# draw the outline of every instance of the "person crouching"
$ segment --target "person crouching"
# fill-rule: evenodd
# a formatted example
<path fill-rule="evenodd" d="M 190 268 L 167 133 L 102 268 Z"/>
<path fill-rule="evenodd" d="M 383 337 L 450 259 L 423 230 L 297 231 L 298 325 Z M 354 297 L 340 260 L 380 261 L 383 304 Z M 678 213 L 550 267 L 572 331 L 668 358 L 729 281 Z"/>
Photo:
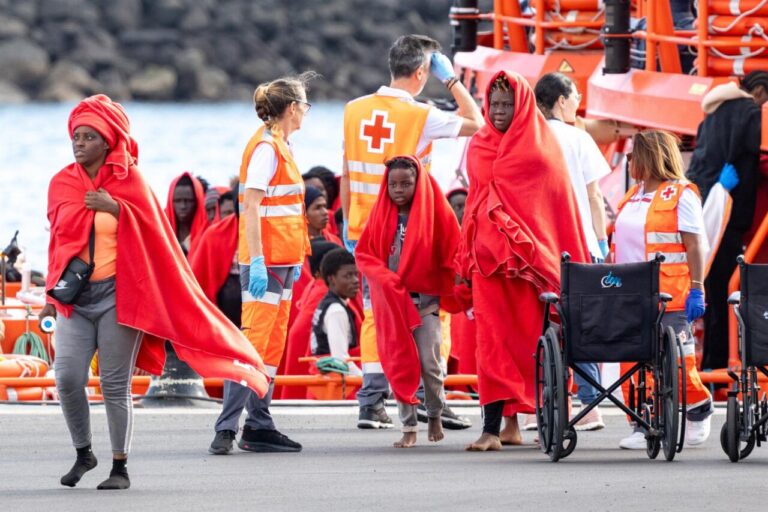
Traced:
<path fill-rule="evenodd" d="M 422 170 L 420 162 L 412 156 L 401 156 L 388 160 L 382 187 L 356 249 L 357 263 L 369 284 L 376 327 L 377 344 L 383 368 L 397 401 L 403 428 L 403 437 L 393 445 L 397 448 L 411 448 L 416 442 L 418 429 L 416 392 L 421 378 L 424 382 L 429 441 L 436 442 L 444 438 L 440 417 L 445 403 L 440 357 L 441 329 L 438 315 L 441 296 L 452 296 L 455 279 L 453 264 L 460 236 L 458 224 L 451 208 L 433 177 Z"/>
<path fill-rule="evenodd" d="M 349 357 L 349 350 L 358 346 L 359 321 L 348 303 L 356 297 L 360 289 L 359 275 L 354 256 L 342 248 L 330 250 L 323 258 L 320 267 L 322 277 L 328 287 L 328 292 L 315 310 L 312 321 L 311 350 L 313 356 L 323 357 L 328 355 L 346 362 Z M 350 374 L 362 377 L 362 371 L 354 362 L 347 362 Z"/>

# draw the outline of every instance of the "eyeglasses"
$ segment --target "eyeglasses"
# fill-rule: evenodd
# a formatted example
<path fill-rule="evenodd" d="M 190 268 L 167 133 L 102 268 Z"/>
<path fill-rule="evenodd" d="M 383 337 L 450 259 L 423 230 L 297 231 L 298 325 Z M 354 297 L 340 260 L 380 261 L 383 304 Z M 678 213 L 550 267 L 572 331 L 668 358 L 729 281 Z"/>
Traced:
<path fill-rule="evenodd" d="M 305 105 L 304 111 L 305 115 L 310 109 L 312 105 L 309 102 L 301 100 L 293 100 L 297 103 L 299 103 Z"/>

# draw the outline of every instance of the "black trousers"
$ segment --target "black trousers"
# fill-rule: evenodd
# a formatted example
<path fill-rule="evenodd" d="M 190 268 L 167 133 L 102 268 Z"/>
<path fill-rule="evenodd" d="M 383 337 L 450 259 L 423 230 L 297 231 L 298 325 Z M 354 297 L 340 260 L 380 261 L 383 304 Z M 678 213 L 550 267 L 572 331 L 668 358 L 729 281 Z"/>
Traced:
<path fill-rule="evenodd" d="M 728 361 L 728 307 L 727 303 L 729 279 L 737 267 L 736 259 L 743 251 L 743 238 L 744 232 L 726 228 L 721 242 L 705 282 L 707 309 L 704 317 L 705 335 L 703 354 L 702 368 L 709 369 L 726 368 Z"/>
<path fill-rule="evenodd" d="M 505 402 L 501 399 L 500 401 L 492 402 L 483 406 L 483 433 L 488 433 L 499 437 L 500 432 Z"/>

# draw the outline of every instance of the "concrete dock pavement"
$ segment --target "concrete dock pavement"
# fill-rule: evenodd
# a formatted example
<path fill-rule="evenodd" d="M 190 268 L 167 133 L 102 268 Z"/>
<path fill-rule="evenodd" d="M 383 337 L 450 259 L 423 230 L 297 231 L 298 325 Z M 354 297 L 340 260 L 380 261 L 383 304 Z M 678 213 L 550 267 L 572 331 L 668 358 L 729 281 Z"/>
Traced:
<path fill-rule="evenodd" d="M 535 432 L 523 433 L 527 445 L 492 453 L 469 453 L 462 448 L 480 434 L 479 407 L 455 405 L 454 410 L 473 419 L 474 425 L 470 430 L 447 431 L 443 443 L 427 443 L 423 424 L 417 448 L 400 450 L 390 447 L 399 436 L 398 429 L 385 431 L 357 430 L 357 406 L 304 406 L 275 404 L 272 409 L 279 429 L 305 446 L 301 453 L 259 454 L 236 451 L 227 457 L 207 454 L 217 409 L 136 409 L 133 450 L 129 463 L 132 487 L 129 491 L 95 491 L 96 485 L 109 475 L 110 451 L 103 406 L 92 406 L 93 445 L 100 464 L 73 489 L 61 487 L 58 480 L 71 466 L 75 456 L 58 406 L 0 405 L 0 510 L 12 512 L 49 510 L 78 512 L 123 510 L 224 511 L 369 511 L 374 512 L 535 510 L 586 511 L 746 510 L 764 506 L 768 449 L 757 448 L 748 459 L 732 465 L 720 448 L 718 437 L 725 409 L 717 409 L 710 439 L 703 446 L 686 448 L 673 463 L 648 460 L 644 452 L 619 450 L 618 441 L 629 432 L 623 414 L 613 407 L 602 408 L 607 428 L 596 432 L 580 432 L 576 449 L 570 457 L 554 465 L 533 443 Z M 396 417 L 394 406 L 388 412 Z"/>

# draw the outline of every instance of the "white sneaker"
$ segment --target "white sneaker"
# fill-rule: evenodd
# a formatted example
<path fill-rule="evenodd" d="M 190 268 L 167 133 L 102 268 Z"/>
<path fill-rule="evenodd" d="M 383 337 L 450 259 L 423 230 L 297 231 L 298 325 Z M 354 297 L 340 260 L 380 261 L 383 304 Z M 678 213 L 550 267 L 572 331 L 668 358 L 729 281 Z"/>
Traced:
<path fill-rule="evenodd" d="M 686 444 L 690 446 L 694 446 L 702 444 L 708 439 L 711 429 L 711 415 L 704 420 L 700 421 L 692 421 L 688 420 L 686 423 Z"/>
<path fill-rule="evenodd" d="M 590 431 L 599 430 L 605 427 L 601 414 L 598 407 L 595 407 L 586 414 L 575 426 L 575 430 L 580 431 Z"/>
<path fill-rule="evenodd" d="M 641 431 L 634 431 L 631 435 L 622 439 L 619 444 L 619 448 L 630 450 L 642 450 L 646 449 L 647 445 L 645 434 Z"/>
<path fill-rule="evenodd" d="M 535 414 L 525 414 L 525 421 L 522 428 L 523 431 L 533 431 L 537 430 L 537 420 Z"/>

